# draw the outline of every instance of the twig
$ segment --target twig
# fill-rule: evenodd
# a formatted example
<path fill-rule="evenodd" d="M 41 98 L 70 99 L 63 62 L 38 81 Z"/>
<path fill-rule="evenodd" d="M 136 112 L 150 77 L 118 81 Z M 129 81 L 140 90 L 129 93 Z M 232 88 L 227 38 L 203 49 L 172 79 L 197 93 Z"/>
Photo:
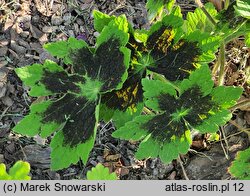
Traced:
<path fill-rule="evenodd" d="M 215 76 L 216 76 L 216 74 L 219 68 L 219 64 L 218 61 L 216 61 L 212 70 L 212 75 Z"/>
<path fill-rule="evenodd" d="M 178 161 L 180 165 L 184 176 L 185 180 L 189 180 L 189 179 L 186 172 L 184 167 L 182 163 L 182 161 L 180 157 L 181 156 L 178 156 L 177 161 L 177 163 Z"/>
<path fill-rule="evenodd" d="M 51 0 L 50 5 L 50 9 L 52 10 L 54 2 L 54 0 Z"/>
<path fill-rule="evenodd" d="M 0 116 L 0 122 L 2 119 L 3 118 L 10 107 L 10 106 L 6 108 Z"/>
<path fill-rule="evenodd" d="M 216 25 L 216 21 L 214 19 L 206 9 L 203 4 L 200 0 L 195 0 L 195 4 L 196 3 L 198 7 L 200 7 L 203 12 L 207 17 L 211 23 L 215 26 Z"/>
<path fill-rule="evenodd" d="M 48 3 L 47 0 L 45 0 L 45 5 L 46 11 L 46 15 L 50 14 L 49 13 Z"/>
<path fill-rule="evenodd" d="M 103 131 L 107 126 L 108 125 L 112 122 L 111 121 L 110 119 L 100 130 L 99 133 L 98 138 L 97 142 L 98 140 L 98 144 L 101 144 L 101 134 L 104 134 L 112 129 L 114 127 L 112 127 L 108 129 L 105 130 L 107 131 Z"/>
<path fill-rule="evenodd" d="M 24 158 L 27 162 L 27 156 L 24 151 L 20 143 L 19 145 L 21 150 L 24 156 Z"/>
<path fill-rule="evenodd" d="M 225 0 L 224 3 L 224 7 L 222 8 L 227 9 L 230 3 L 230 0 Z"/>
<path fill-rule="evenodd" d="M 226 158 L 227 159 L 229 159 L 228 152 L 228 143 L 225 137 L 223 136 L 225 136 L 224 131 L 222 127 L 220 127 L 220 138 L 224 137 L 222 138 L 224 139 L 226 146 L 226 150 L 223 144 L 222 140 L 220 140 L 220 143 Z"/>
<path fill-rule="evenodd" d="M 224 39 L 224 43 L 226 44 L 235 39 L 245 34 L 245 32 L 249 31 L 250 29 L 246 23 L 249 21 L 247 20 L 243 22 L 242 22 L 240 26 L 233 30 L 235 31 L 231 33 L 226 37 Z"/>
<path fill-rule="evenodd" d="M 179 87 L 177 86 L 172 82 L 171 82 L 168 80 L 162 75 L 155 72 L 153 72 L 153 77 L 161 81 L 165 82 L 169 84 L 173 87 L 176 89 L 174 90 L 177 90 L 180 95 L 181 91 Z"/>
<path fill-rule="evenodd" d="M 143 107 L 143 112 L 146 114 L 153 114 L 153 112 L 146 107 Z"/>
<path fill-rule="evenodd" d="M 193 149 L 189 149 L 189 152 L 192 152 L 196 154 L 202 156 L 200 157 L 205 157 L 209 159 L 211 161 L 213 161 L 213 159 L 209 156 L 204 153 L 200 152 L 197 151 Z"/>
<path fill-rule="evenodd" d="M 121 4 L 119 5 L 114 9 L 110 12 L 109 11 L 108 15 L 111 15 L 118 10 L 124 8 L 126 6 Z"/>
<path fill-rule="evenodd" d="M 250 128 L 246 129 L 245 129 L 239 125 L 234 121 L 230 120 L 229 122 L 236 127 L 241 131 L 247 133 L 250 138 Z"/>
<path fill-rule="evenodd" d="M 248 108 L 250 107 L 250 100 L 245 100 L 241 102 L 240 102 L 233 106 L 228 109 L 232 111 L 233 111 L 237 109 Z"/>

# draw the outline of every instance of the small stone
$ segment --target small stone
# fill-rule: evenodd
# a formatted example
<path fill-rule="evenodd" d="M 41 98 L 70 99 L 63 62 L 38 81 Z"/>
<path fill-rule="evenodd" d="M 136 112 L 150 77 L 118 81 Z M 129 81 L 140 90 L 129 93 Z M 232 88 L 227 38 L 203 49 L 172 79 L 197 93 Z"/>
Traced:
<path fill-rule="evenodd" d="M 170 180 L 175 180 L 176 175 L 177 175 L 176 171 L 173 171 L 168 177 L 167 179 Z"/>
<path fill-rule="evenodd" d="M 52 7 L 52 11 L 53 13 L 57 13 L 60 14 L 61 12 L 61 10 L 65 10 L 66 8 L 64 4 L 60 3 L 58 4 L 54 3 Z"/>
<path fill-rule="evenodd" d="M 93 36 L 94 34 L 94 37 L 97 37 L 101 34 L 98 32 L 94 32 Z"/>
<path fill-rule="evenodd" d="M 31 55 L 31 57 L 26 59 L 27 58 L 20 58 L 18 63 L 17 64 L 18 67 L 21 67 L 35 63 L 34 62 L 34 61 L 32 57 Z"/>
<path fill-rule="evenodd" d="M 10 54 L 9 57 L 12 63 L 14 59 L 19 59 L 19 58 L 18 54 L 14 51 L 15 50 L 9 49 Z"/>
<path fill-rule="evenodd" d="M 58 62 L 58 60 L 54 58 L 54 57 L 50 55 L 51 54 L 46 51 L 45 51 L 43 52 L 39 55 L 39 61 L 40 63 L 44 63 L 46 59 L 51 60 L 55 62 Z"/>
<path fill-rule="evenodd" d="M 62 32 L 63 31 L 65 30 L 65 26 L 64 25 L 60 25 L 59 28 Z"/>
<path fill-rule="evenodd" d="M 31 20 L 31 15 L 25 15 L 19 18 L 19 22 L 30 22 Z"/>
<path fill-rule="evenodd" d="M 84 24 L 84 21 L 82 19 L 78 18 L 77 17 L 76 22 L 77 24 L 81 26 L 85 25 Z"/>
<path fill-rule="evenodd" d="M 35 135 L 33 138 L 35 142 L 36 140 L 36 143 L 43 146 L 44 144 L 45 146 L 46 139 L 43 138 L 38 135 Z"/>
<path fill-rule="evenodd" d="M 96 158 L 99 163 L 103 163 L 104 161 L 104 160 L 103 156 L 97 156 L 97 158 Z"/>
<path fill-rule="evenodd" d="M 28 38 L 29 34 L 29 31 L 24 31 L 20 33 L 20 36 L 24 38 Z"/>
<path fill-rule="evenodd" d="M 34 23 L 38 23 L 40 19 L 39 15 L 36 15 L 32 17 L 32 22 Z"/>
<path fill-rule="evenodd" d="M 86 10 L 91 9 L 89 8 L 93 5 L 89 4 L 85 3 L 86 4 L 81 4 L 80 6 L 81 10 L 84 10 L 82 11 Z"/>
<path fill-rule="evenodd" d="M 93 160 L 91 160 L 90 163 L 91 164 L 94 166 L 98 165 L 97 164 L 97 162 Z"/>
<path fill-rule="evenodd" d="M 31 23 L 30 22 L 26 22 L 24 23 L 23 24 L 23 28 L 21 28 L 25 31 L 29 30 L 31 25 Z"/>
<path fill-rule="evenodd" d="M 51 41 L 54 40 L 54 41 L 63 40 L 67 40 L 68 38 L 68 36 L 64 33 L 63 32 L 58 34 L 57 34 L 55 38 L 51 39 Z"/>
<path fill-rule="evenodd" d="M 77 39 L 87 41 L 87 37 L 86 34 L 82 33 L 81 35 L 80 33 L 77 37 Z"/>
<path fill-rule="evenodd" d="M 153 170 L 153 176 L 157 176 L 159 173 L 159 172 L 156 168 L 154 169 Z"/>
<path fill-rule="evenodd" d="M 73 30 L 69 30 L 68 33 L 69 37 L 75 37 L 74 32 Z"/>
<path fill-rule="evenodd" d="M 51 19 L 51 24 L 57 26 L 61 25 L 63 21 L 63 19 L 59 16 L 53 15 Z"/>
<path fill-rule="evenodd" d="M 8 50 L 8 47 L 6 46 L 1 46 L 0 52 L 0 56 L 5 56 Z"/>
<path fill-rule="evenodd" d="M 9 19 L 8 18 L 4 24 L 4 26 L 3 31 L 7 31 L 7 30 L 11 29 L 14 24 L 14 20 Z"/>
<path fill-rule="evenodd" d="M 156 162 L 157 164 L 158 159 L 152 159 L 152 161 L 150 165 L 150 168 L 153 169 L 156 167 Z"/>
<path fill-rule="evenodd" d="M 65 25 L 69 25 L 71 22 L 71 16 L 72 18 L 71 13 L 65 13 L 64 17 L 63 15 L 63 20 Z"/>
<path fill-rule="evenodd" d="M 43 32 L 46 33 L 50 33 L 54 32 L 59 28 L 56 26 L 44 26 L 42 29 Z"/>
<path fill-rule="evenodd" d="M 76 34 L 79 34 L 80 32 L 79 25 L 76 23 L 74 23 L 74 30 Z"/>

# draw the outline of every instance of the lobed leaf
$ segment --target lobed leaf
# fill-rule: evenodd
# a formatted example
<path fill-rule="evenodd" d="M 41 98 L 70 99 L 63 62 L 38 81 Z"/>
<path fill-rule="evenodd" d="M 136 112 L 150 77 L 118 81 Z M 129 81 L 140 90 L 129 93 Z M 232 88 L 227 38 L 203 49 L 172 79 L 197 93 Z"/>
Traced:
<path fill-rule="evenodd" d="M 9 169 L 9 175 L 6 171 L 6 167 L 4 163 L 0 164 L 0 180 L 29 180 L 32 178 L 29 176 L 30 170 L 30 166 L 28 162 L 18 161 Z"/>
<path fill-rule="evenodd" d="M 74 68 L 77 73 L 81 75 L 86 75 L 93 80 L 98 80 L 103 84 L 100 90 L 102 93 L 116 89 L 121 88 L 123 83 L 126 79 L 128 75 L 127 70 L 129 66 L 130 54 L 130 50 L 124 46 L 128 40 L 128 34 L 123 32 L 118 29 L 113 27 L 110 29 L 105 27 L 101 34 L 98 38 L 97 43 L 97 47 L 93 53 L 89 48 L 85 47 L 78 50 L 73 50 L 71 53 L 71 57 L 73 62 Z"/>
<path fill-rule="evenodd" d="M 95 138 L 97 123 L 99 119 L 99 114 L 100 94 L 121 88 L 128 75 L 127 70 L 129 66 L 130 51 L 126 46 L 128 39 L 128 34 L 123 31 L 118 29 L 116 25 L 126 26 L 126 21 L 124 17 L 120 17 L 118 21 L 110 22 L 108 26 L 104 28 L 97 40 L 96 48 L 88 47 L 85 42 L 79 42 L 78 40 L 71 38 L 66 42 L 62 42 L 51 44 L 44 46 L 53 53 L 52 54 L 62 58 L 73 65 L 73 74 L 68 73 L 55 63 L 51 61 L 46 61 L 44 65 L 36 64 L 22 68 L 15 69 L 16 71 L 25 84 L 31 87 L 30 95 L 34 96 L 57 95 L 57 99 L 42 102 L 31 106 L 30 114 L 13 128 L 17 132 L 31 136 L 39 134 L 44 137 L 48 136 L 55 132 L 54 136 L 51 143 L 52 151 L 51 155 L 52 163 L 51 167 L 56 170 L 68 167 L 71 163 L 76 164 L 80 159 L 86 164 L 88 156 L 93 147 Z M 56 52 L 60 45 L 68 48 L 63 52 Z"/>
<path fill-rule="evenodd" d="M 211 79 L 211 72 L 208 66 L 206 65 L 202 65 L 198 68 L 190 75 L 188 79 L 183 80 L 179 85 L 181 92 L 183 92 L 189 89 L 190 87 L 195 86 L 199 86 L 200 90 L 201 90 L 203 95 L 207 95 L 210 94 L 212 89 L 214 85 L 213 81 Z"/>
<path fill-rule="evenodd" d="M 149 157 L 160 157 L 164 162 L 168 162 L 178 157 L 178 154 L 187 152 L 191 143 L 191 138 L 190 131 L 194 129 L 200 132 L 214 132 L 218 130 L 218 126 L 225 124 L 231 117 L 231 113 L 227 109 L 238 99 L 242 92 L 242 88 L 220 87 L 213 88 L 210 71 L 208 66 L 204 65 L 191 73 L 190 77 L 177 85 L 176 89 L 173 85 L 166 81 L 150 80 L 143 79 L 142 81 L 145 99 L 147 99 L 146 106 L 152 109 L 156 114 L 144 116 L 139 116 L 130 122 L 127 123 L 112 134 L 115 137 L 123 139 L 142 140 L 142 141 L 136 154 L 138 159 Z M 219 96 L 224 98 L 219 98 Z"/>
<path fill-rule="evenodd" d="M 236 2 L 236 6 L 234 6 L 236 13 L 237 13 L 241 16 L 245 18 L 250 19 L 250 1 L 248 0 L 242 1 L 244 0 L 237 0 Z"/>
<path fill-rule="evenodd" d="M 175 2 L 175 0 L 148 0 L 146 4 L 146 7 L 148 11 L 148 16 L 149 20 L 154 20 L 152 19 L 156 18 L 163 10 L 165 6 L 169 12 L 171 11 L 173 6 Z"/>
<path fill-rule="evenodd" d="M 83 47 L 87 47 L 87 43 L 85 41 L 76 39 L 77 38 L 71 37 L 66 41 L 59 41 L 51 43 L 48 43 L 43 46 L 50 54 L 59 58 L 61 58 L 64 60 L 65 64 L 72 64 L 72 62 L 69 57 L 71 50 L 75 49 L 79 49 Z"/>
<path fill-rule="evenodd" d="M 105 167 L 101 164 L 97 164 L 96 166 L 91 169 L 91 171 L 88 171 L 87 174 L 87 180 L 117 180 L 117 176 L 116 173 L 110 173 L 108 168 Z"/>
<path fill-rule="evenodd" d="M 107 26 L 109 23 L 110 22 L 116 18 L 115 16 L 110 16 L 97 10 L 94 10 L 93 12 L 94 22 L 94 26 L 95 30 L 98 30 L 96 31 L 101 32 L 105 26 Z"/>
<path fill-rule="evenodd" d="M 168 83 L 166 84 L 165 82 L 158 80 L 153 80 L 143 79 L 142 82 L 144 92 L 144 96 L 147 100 L 145 103 L 147 107 L 148 107 L 156 111 L 160 111 L 160 110 L 157 98 L 159 96 L 162 94 L 167 94 L 172 96 L 176 96 L 176 91 L 174 87 L 170 84 Z"/>
<path fill-rule="evenodd" d="M 229 172 L 235 177 L 240 180 L 250 180 L 250 148 L 247 149 L 243 151 L 240 151 L 238 152 L 236 157 L 229 168 Z"/>
<path fill-rule="evenodd" d="M 246 19 L 241 16 L 237 15 L 235 9 L 236 1 L 232 1 L 228 7 L 228 8 L 221 11 L 217 16 L 217 19 L 220 21 L 217 23 L 217 27 L 218 31 L 224 32 L 226 36 L 227 35 L 231 33 L 246 20 Z"/>
<path fill-rule="evenodd" d="M 62 67 L 58 66 L 55 62 L 48 60 L 47 59 L 43 65 L 39 64 L 33 64 L 32 66 L 28 66 L 20 68 L 16 68 L 15 71 L 20 78 L 24 83 L 26 85 L 31 87 L 31 89 L 29 93 L 31 96 L 42 96 L 51 95 L 57 93 L 66 93 L 68 89 L 72 89 L 73 91 L 77 91 L 78 87 L 72 82 L 76 82 L 83 80 L 83 79 L 77 76 L 70 76 L 64 71 Z M 71 79 L 72 81 L 71 83 L 70 81 Z"/>
<path fill-rule="evenodd" d="M 118 138 L 129 140 L 131 140 L 138 141 L 142 139 L 146 136 L 148 135 L 147 131 L 142 128 L 141 125 L 147 122 L 153 118 L 155 116 L 153 115 L 147 115 L 143 116 L 139 116 L 135 117 L 132 121 L 127 122 L 124 126 L 118 129 L 114 132 L 112 134 L 113 137 Z"/>
<path fill-rule="evenodd" d="M 228 109 L 230 107 L 234 106 L 236 104 L 236 100 L 238 100 L 239 99 L 241 94 L 243 93 L 243 89 L 241 88 L 230 86 L 226 87 L 224 86 L 221 86 L 214 88 L 211 94 L 212 94 L 213 98 L 213 101 L 220 105 L 223 108 Z"/>
<path fill-rule="evenodd" d="M 87 161 L 90 153 L 94 145 L 96 130 L 96 124 L 92 134 L 84 143 L 80 143 L 72 147 L 64 144 L 64 140 L 65 140 L 63 131 L 58 132 L 54 137 L 51 143 L 52 152 L 51 153 L 51 167 L 53 170 L 57 170 L 69 167 L 72 164 L 76 164 L 80 158 L 85 165 Z"/>
<path fill-rule="evenodd" d="M 210 33 L 214 31 L 215 27 L 207 17 L 200 7 L 196 8 L 194 12 L 188 12 L 187 17 L 186 23 L 187 33 L 190 33 L 195 31 L 198 30 L 202 32 L 206 32 Z M 207 11 L 212 17 L 216 17 L 217 15 L 217 11 L 212 3 L 206 3 L 204 6 Z"/>
<path fill-rule="evenodd" d="M 180 77 L 180 72 L 184 72 L 178 67 L 173 69 L 173 71 L 168 69 L 167 65 L 171 62 L 172 63 L 175 54 L 181 53 L 183 48 L 178 49 L 174 44 L 176 41 L 178 44 L 178 41 L 182 35 L 183 32 L 181 28 L 183 24 L 182 15 L 178 6 L 169 16 L 163 18 L 162 22 L 159 22 L 152 26 L 148 33 L 144 32 L 133 32 L 130 38 L 128 46 L 132 52 L 132 57 L 131 66 L 129 74 L 128 79 L 120 90 L 112 92 L 108 94 L 103 96 L 102 101 L 106 105 L 101 108 L 102 117 L 106 120 L 113 118 L 117 123 L 119 123 L 118 127 L 124 124 L 125 120 L 128 120 L 135 116 L 139 114 L 137 105 L 137 103 L 140 109 L 141 107 L 140 101 L 142 96 L 142 90 L 140 80 L 144 77 L 145 69 L 147 68 L 158 73 L 164 74 L 168 78 L 173 77 L 170 79 L 174 80 Z M 172 55 L 171 51 L 165 51 L 170 47 L 175 47 L 175 51 Z M 136 96 L 133 95 L 136 86 L 140 86 L 138 93 L 135 94 Z M 135 110 L 136 112 L 131 111 L 131 105 Z M 136 78 L 136 81 L 134 81 L 129 78 Z M 178 64 L 182 63 L 182 59 L 180 59 Z M 209 51 L 213 47 L 207 47 Z M 156 67 L 155 64 L 159 64 L 159 67 Z M 119 96 L 125 98 L 125 99 L 118 98 Z M 185 74 L 189 76 L 189 73 L 187 74 L 184 69 Z M 181 57 L 186 54 L 180 54 Z M 122 119 L 122 113 L 125 116 Z M 171 54 L 166 55 L 169 52 Z M 102 112 L 104 110 L 107 112 Z"/>
<path fill-rule="evenodd" d="M 111 16 L 96 10 L 93 11 L 94 21 L 94 27 L 98 32 L 102 32 L 102 30 L 108 26 L 109 26 L 109 29 L 112 26 L 114 26 L 120 30 L 125 32 L 127 33 L 129 29 L 129 25 L 125 15 L 123 14 L 117 17 L 113 15 Z"/>
<path fill-rule="evenodd" d="M 11 175 L 10 177 L 6 171 L 6 167 L 5 164 L 1 163 L 0 166 L 0 180 L 11 180 Z"/>
<path fill-rule="evenodd" d="M 139 73 L 132 75 L 132 72 L 130 72 L 128 79 L 125 81 L 121 89 L 110 92 L 103 95 L 101 99 L 102 105 L 100 112 L 101 110 L 101 115 L 100 115 L 105 121 L 109 121 L 112 118 L 117 128 L 124 125 L 125 122 L 132 120 L 134 116 L 140 115 L 141 112 L 143 107 L 143 92 L 141 82 L 142 75 Z"/>
<path fill-rule="evenodd" d="M 202 33 L 201 31 L 197 30 L 188 34 L 185 34 L 182 28 L 183 24 L 183 20 L 181 14 L 175 14 L 180 12 L 177 6 L 176 11 L 165 17 L 160 21 L 156 23 L 152 26 L 148 32 L 147 39 L 143 38 L 144 42 L 143 47 L 139 44 L 134 44 L 133 41 L 131 45 L 135 48 L 132 54 L 133 59 L 132 66 L 138 67 L 139 64 L 144 69 L 146 68 L 151 71 L 164 75 L 166 79 L 171 81 L 182 80 L 190 75 L 191 72 L 195 70 L 198 64 L 210 62 L 216 58 L 214 54 L 217 50 L 219 46 L 219 42 L 220 38 L 217 36 L 212 36 L 207 33 Z"/>
<path fill-rule="evenodd" d="M 44 124 L 43 121 L 44 116 L 43 118 L 45 112 L 52 103 L 51 101 L 47 101 L 40 103 L 32 104 L 30 108 L 30 113 L 16 125 L 13 129 L 13 131 L 29 136 L 34 136 L 38 134 L 41 134 L 42 137 L 46 137 L 53 133 L 60 125 L 54 122 Z"/>

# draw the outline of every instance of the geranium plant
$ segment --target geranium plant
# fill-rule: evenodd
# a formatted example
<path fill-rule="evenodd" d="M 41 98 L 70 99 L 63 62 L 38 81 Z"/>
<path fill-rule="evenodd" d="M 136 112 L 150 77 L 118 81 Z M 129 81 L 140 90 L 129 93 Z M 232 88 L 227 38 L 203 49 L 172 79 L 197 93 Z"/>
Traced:
<path fill-rule="evenodd" d="M 32 136 L 40 133 L 44 138 L 56 132 L 51 143 L 52 151 L 52 169 L 59 169 L 67 167 L 72 163 L 77 163 L 80 157 L 86 163 L 90 151 L 94 144 L 96 130 L 99 119 L 99 107 L 101 98 L 101 94 L 115 89 L 119 89 L 127 77 L 127 70 L 129 65 L 130 55 L 130 51 L 125 46 L 128 40 L 128 34 L 118 29 L 114 21 L 106 26 L 99 37 L 95 48 L 91 48 L 83 41 L 76 40 L 75 38 L 71 38 L 67 41 L 62 41 L 44 46 L 44 47 L 54 55 L 64 59 L 64 61 L 73 65 L 74 72 L 68 73 L 61 67 L 54 62 L 47 60 L 43 65 L 37 64 L 21 68 L 17 68 L 16 72 L 26 85 L 31 86 L 30 96 L 60 95 L 60 97 L 33 104 L 30 109 L 30 114 L 14 127 L 14 131 L 20 133 Z"/>
<path fill-rule="evenodd" d="M 191 143 L 193 131 L 216 133 L 218 126 L 224 125 L 232 116 L 228 108 L 235 104 L 242 92 L 242 88 L 220 86 L 215 87 L 207 64 L 215 59 L 215 53 L 219 46 L 220 37 L 197 29 L 190 31 L 185 31 L 186 23 L 182 18 L 181 9 L 177 6 L 167 15 L 157 22 L 148 30 L 134 30 L 124 15 L 118 17 L 106 15 L 98 11 L 94 11 L 95 27 L 100 34 L 94 47 L 88 46 L 84 41 L 70 38 L 66 41 L 60 41 L 47 44 L 43 47 L 70 67 L 70 71 L 66 71 L 56 63 L 48 60 L 43 64 L 37 64 L 15 69 L 17 75 L 21 78 L 25 85 L 30 86 L 30 95 L 35 97 L 44 96 L 50 96 L 47 100 L 31 105 L 29 114 L 13 128 L 15 132 L 32 136 L 39 134 L 43 137 L 54 135 L 51 144 L 52 151 L 51 156 L 52 161 L 51 167 L 56 170 L 64 168 L 81 160 L 86 163 L 94 144 L 97 126 L 99 119 L 109 120 L 113 119 L 118 130 L 113 133 L 114 137 L 131 140 L 141 141 L 140 146 L 136 154 L 138 158 L 159 157 L 166 163 L 177 157 L 179 153 L 186 153 Z"/>

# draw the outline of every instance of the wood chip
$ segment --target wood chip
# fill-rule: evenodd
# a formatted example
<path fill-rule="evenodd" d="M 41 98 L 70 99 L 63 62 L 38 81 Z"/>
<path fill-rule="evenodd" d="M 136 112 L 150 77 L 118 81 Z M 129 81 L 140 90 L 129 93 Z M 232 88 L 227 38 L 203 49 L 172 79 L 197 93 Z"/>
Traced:
<path fill-rule="evenodd" d="M 7 90 L 6 86 L 2 86 L 2 88 L 0 85 L 0 98 L 4 97 L 6 94 Z"/>
<path fill-rule="evenodd" d="M 47 147 L 45 148 L 42 147 L 38 145 L 27 145 L 21 150 L 17 153 L 19 157 L 17 158 L 23 157 L 34 167 L 40 168 L 42 169 L 46 169 L 50 168 L 50 157 L 51 149 Z"/>
<path fill-rule="evenodd" d="M 120 154 L 117 154 L 113 155 L 109 155 L 105 157 L 106 161 L 116 161 L 121 158 L 121 155 Z"/>
<path fill-rule="evenodd" d="M 4 160 L 4 155 L 2 154 L 0 154 L 0 163 L 3 163 L 5 159 Z"/>
<path fill-rule="evenodd" d="M 11 44 L 10 46 L 12 50 L 13 49 L 17 54 L 25 54 L 26 52 L 26 48 L 17 44 L 15 40 L 14 42 L 12 39 Z"/>
<path fill-rule="evenodd" d="M 13 101 L 9 96 L 5 96 L 1 98 L 2 103 L 7 106 L 9 107 L 13 105 L 14 102 Z"/>
<path fill-rule="evenodd" d="M 8 48 L 7 46 L 0 46 L 1 47 L 0 52 L 0 56 L 5 56 L 7 54 Z"/>
<path fill-rule="evenodd" d="M 30 28 L 31 33 L 34 38 L 38 39 L 43 36 L 44 33 L 38 29 L 38 28 L 33 25 L 31 25 Z"/>

